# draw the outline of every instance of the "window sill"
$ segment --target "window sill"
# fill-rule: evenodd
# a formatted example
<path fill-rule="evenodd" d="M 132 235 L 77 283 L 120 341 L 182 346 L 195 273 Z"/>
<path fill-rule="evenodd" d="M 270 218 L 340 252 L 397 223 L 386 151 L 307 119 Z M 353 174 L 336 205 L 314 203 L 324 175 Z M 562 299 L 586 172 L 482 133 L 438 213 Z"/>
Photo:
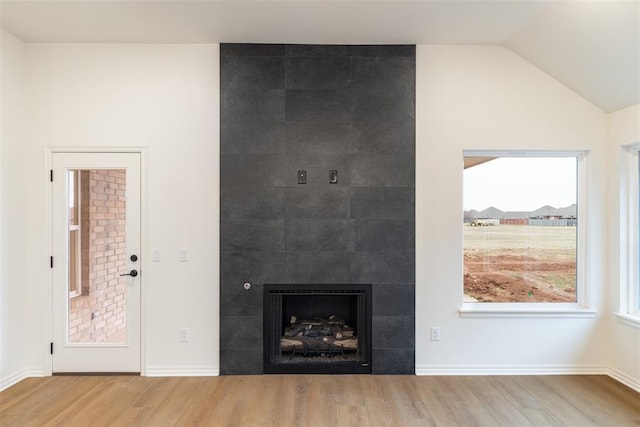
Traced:
<path fill-rule="evenodd" d="M 636 315 L 625 313 L 614 313 L 616 319 L 620 322 L 633 327 L 640 329 L 640 315 Z"/>
<path fill-rule="evenodd" d="M 557 307 L 546 305 L 542 307 L 537 307 L 527 304 L 524 306 L 517 306 L 520 304 L 501 304 L 486 306 L 487 302 L 481 305 L 477 304 L 464 304 L 459 310 L 460 317 L 467 318 L 594 318 L 598 311 L 574 305 Z"/>

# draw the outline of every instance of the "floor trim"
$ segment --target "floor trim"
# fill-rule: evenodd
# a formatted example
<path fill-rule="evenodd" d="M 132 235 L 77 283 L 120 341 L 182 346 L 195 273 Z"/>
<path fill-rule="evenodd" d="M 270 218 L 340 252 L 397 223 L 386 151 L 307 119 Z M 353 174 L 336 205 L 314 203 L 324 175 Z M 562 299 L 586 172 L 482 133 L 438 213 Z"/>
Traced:
<path fill-rule="evenodd" d="M 623 384 L 640 393 L 640 380 L 632 377 L 618 370 L 613 368 L 609 368 L 608 375 L 615 380 Z"/>
<path fill-rule="evenodd" d="M 613 368 L 607 368 L 595 365 L 579 366 L 552 365 L 534 366 L 522 366 L 498 365 L 482 366 L 472 365 L 468 366 L 462 365 L 422 365 L 415 368 L 416 376 L 460 376 L 467 375 L 471 376 L 488 375 L 606 375 L 640 393 L 640 380 Z M 192 367 L 159 366 L 148 369 L 145 376 L 154 377 L 189 376 L 220 376 L 219 369 L 210 367 Z M 35 368 L 21 370 L 0 380 L 0 392 L 16 384 L 24 379 L 32 377 L 41 377 L 45 376 L 44 370 Z"/>
<path fill-rule="evenodd" d="M 581 366 L 569 365 L 533 365 L 529 366 L 517 365 L 422 365 L 416 367 L 416 375 L 421 376 L 438 376 L 467 375 L 471 376 L 476 375 L 573 375 L 577 374 L 582 375 L 607 375 L 609 371 L 606 367 L 597 365 L 585 365 Z"/>
<path fill-rule="evenodd" d="M 14 373 L 0 380 L 0 392 L 10 387 L 27 378 L 34 377 L 41 377 L 45 376 L 44 370 L 40 369 L 33 369 L 24 369 Z"/>
<path fill-rule="evenodd" d="M 177 366 L 154 366 L 146 368 L 145 376 L 152 377 L 188 376 L 220 376 L 219 368 L 207 366 L 200 367 L 196 366 L 183 366 L 185 367 Z"/>

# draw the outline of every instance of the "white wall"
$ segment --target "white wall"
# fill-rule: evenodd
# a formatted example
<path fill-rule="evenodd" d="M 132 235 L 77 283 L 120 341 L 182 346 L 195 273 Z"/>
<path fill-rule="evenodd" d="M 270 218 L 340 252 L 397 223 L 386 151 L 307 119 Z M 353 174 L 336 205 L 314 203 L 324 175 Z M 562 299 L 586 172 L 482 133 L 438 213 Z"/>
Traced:
<path fill-rule="evenodd" d="M 610 267 L 609 281 L 609 313 L 620 311 L 620 293 L 621 287 L 627 287 L 626 265 L 621 262 L 621 252 L 624 259 L 629 239 L 624 236 L 630 233 L 626 226 L 629 207 L 625 202 L 628 198 L 628 192 L 625 160 L 629 154 L 622 148 L 631 144 L 640 143 L 640 104 L 609 114 L 609 167 L 611 172 L 609 176 L 609 235 L 611 239 L 608 263 Z M 609 358 L 612 376 L 640 391 L 640 327 L 630 322 L 624 322 L 616 318 L 612 314 L 608 316 L 610 333 L 613 340 L 610 350 Z"/>
<path fill-rule="evenodd" d="M 606 368 L 604 346 L 608 337 L 600 323 L 605 308 L 606 202 L 606 114 L 507 49 L 495 46 L 417 46 L 417 112 L 416 235 L 416 372 L 421 374 L 468 373 L 503 373 L 604 372 Z M 464 149 L 589 150 L 588 223 L 589 306 L 600 311 L 595 318 L 461 318 L 458 312 L 462 297 L 462 158 Z M 428 330 L 433 326 L 441 327 L 441 342 L 430 342 Z"/>
<path fill-rule="evenodd" d="M 45 152 L 47 147 L 146 147 L 148 156 L 147 209 L 147 239 L 143 242 L 142 267 L 146 356 L 143 362 L 149 375 L 214 374 L 218 373 L 218 293 L 219 285 L 218 262 L 219 187 L 218 183 L 219 121 L 219 46 L 213 44 L 173 45 L 28 44 L 26 50 L 27 101 L 30 132 L 24 171 L 31 178 L 23 187 L 27 205 L 19 225 L 27 230 L 30 259 L 45 260 L 49 254 L 45 247 Z M 50 269 L 31 268 L 25 281 L 29 303 L 27 312 L 29 345 L 23 363 L 42 367 L 46 342 L 44 309 L 50 302 L 43 299 L 43 288 Z M 179 343 L 178 330 L 183 327 L 190 328 L 190 343 Z M 178 250 L 182 247 L 188 248 L 189 262 L 178 262 Z M 151 247 L 160 248 L 161 262 L 150 262 Z"/>
<path fill-rule="evenodd" d="M 25 197 L 22 191 L 28 177 L 23 173 L 25 139 L 24 126 L 26 122 L 23 100 L 23 67 L 25 47 L 23 42 L 1 29 L 0 31 L 0 217 L 0 350 L 0 390 L 27 375 L 27 367 L 23 360 L 26 344 L 26 338 L 21 329 L 26 320 L 25 314 L 27 303 L 24 284 L 25 278 L 27 248 L 25 225 L 22 221 L 25 205 Z"/>
<path fill-rule="evenodd" d="M 613 356 L 604 349 L 611 344 L 606 292 L 606 217 L 614 214 L 607 210 L 607 115 L 505 48 L 490 46 L 418 46 L 417 50 L 416 299 L 416 365 L 418 373 L 539 372 L 601 372 Z M 219 51 L 217 45 L 125 45 L 23 44 L 10 36 L 2 45 L 2 105 L 11 104 L 11 111 L 2 110 L 2 212 L 2 318 L 1 381 L 22 371 L 44 372 L 46 366 L 45 301 L 43 297 L 49 252 L 45 247 L 45 147 L 148 147 L 147 239 L 143 249 L 161 249 L 161 263 L 144 262 L 147 374 L 215 374 L 218 370 L 218 235 Z M 598 310 L 596 318 L 460 318 L 458 312 L 462 296 L 462 153 L 463 149 L 551 149 L 590 150 L 589 223 L 590 306 Z M 615 329 L 617 348 L 639 346 L 637 331 L 618 324 Z M 614 367 L 638 379 L 640 368 L 630 360 L 615 359 Z M 191 327 L 191 343 L 178 343 L 178 328 Z M 431 326 L 442 327 L 442 341 L 430 342 L 428 331 Z M 190 263 L 177 262 L 177 248 L 189 247 Z M 25 91 L 26 116 L 20 115 L 20 87 Z M 15 318 L 24 320 L 24 330 L 13 329 Z M 21 135 L 22 124 L 27 125 L 28 135 Z"/>

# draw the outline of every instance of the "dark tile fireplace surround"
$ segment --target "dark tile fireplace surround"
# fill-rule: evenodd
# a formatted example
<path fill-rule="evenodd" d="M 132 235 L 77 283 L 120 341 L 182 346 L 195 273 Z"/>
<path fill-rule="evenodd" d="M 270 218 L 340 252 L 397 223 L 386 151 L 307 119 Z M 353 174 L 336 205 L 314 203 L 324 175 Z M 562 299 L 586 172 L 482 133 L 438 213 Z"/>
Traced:
<path fill-rule="evenodd" d="M 363 318 L 344 311 L 346 307 L 361 307 L 356 290 L 363 285 L 370 287 L 370 318 L 369 341 L 370 349 L 358 347 L 357 358 L 364 354 L 370 359 L 357 363 L 375 374 L 414 374 L 415 329 L 415 46 L 262 45 L 248 44 L 221 44 L 220 75 L 221 104 L 220 211 L 220 360 L 221 374 L 262 374 L 281 370 L 269 364 L 265 308 L 270 304 L 269 289 L 274 284 L 296 287 L 302 294 L 343 284 L 354 296 L 337 298 L 334 309 L 322 309 L 322 327 L 331 341 L 337 336 L 333 316 L 347 323 L 361 324 Z M 291 312 L 280 312 L 278 329 L 291 328 Z M 334 350 L 318 351 L 311 357 L 344 357 Z M 284 297 L 279 300 L 290 306 L 298 298 Z M 306 183 L 299 183 L 299 171 L 305 171 Z M 278 296 L 270 302 L 278 307 Z"/>

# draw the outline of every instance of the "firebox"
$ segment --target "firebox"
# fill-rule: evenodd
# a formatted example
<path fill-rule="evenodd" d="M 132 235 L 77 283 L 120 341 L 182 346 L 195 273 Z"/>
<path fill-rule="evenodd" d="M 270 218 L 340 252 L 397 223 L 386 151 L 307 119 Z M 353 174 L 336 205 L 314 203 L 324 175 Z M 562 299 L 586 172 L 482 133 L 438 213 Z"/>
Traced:
<path fill-rule="evenodd" d="M 371 351 L 371 284 L 322 285 L 298 284 L 264 284 L 264 373 L 371 373 L 372 366 Z"/>

